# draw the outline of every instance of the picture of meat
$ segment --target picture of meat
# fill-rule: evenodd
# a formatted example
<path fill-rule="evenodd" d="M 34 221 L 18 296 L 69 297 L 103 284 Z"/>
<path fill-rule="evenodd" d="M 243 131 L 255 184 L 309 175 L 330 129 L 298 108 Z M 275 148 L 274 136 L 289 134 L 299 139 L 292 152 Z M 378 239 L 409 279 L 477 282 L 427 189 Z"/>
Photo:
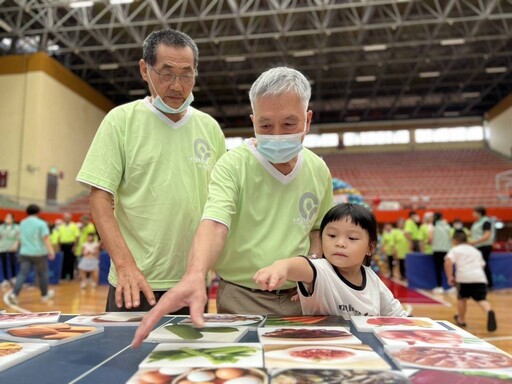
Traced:
<path fill-rule="evenodd" d="M 422 317 L 406 317 L 378 316 L 374 317 L 362 316 L 352 316 L 350 320 L 355 327 L 360 332 L 371 332 L 375 329 L 397 330 L 401 329 L 408 330 L 432 329 L 446 330 L 446 327 L 431 319 Z"/>
<path fill-rule="evenodd" d="M 394 371 L 362 370 L 312 369 L 287 369 L 272 373 L 271 384 L 316 384 L 320 383 L 325 384 L 338 384 L 342 383 L 361 384 L 407 384 L 411 382 L 401 373 Z M 433 382 L 441 383 L 441 381 L 435 381 Z"/>
<path fill-rule="evenodd" d="M 400 365 L 408 367 L 417 366 L 433 369 L 469 370 L 474 369 L 478 370 L 501 369 L 512 369 L 512 358 L 505 354 L 497 351 L 492 351 L 462 348 L 424 347 L 407 347 L 399 349 L 387 349 L 393 358 L 397 359 Z"/>
<path fill-rule="evenodd" d="M 332 329 L 313 329 L 301 328 L 297 329 L 291 328 L 283 328 L 273 331 L 264 333 L 261 335 L 265 337 L 286 338 L 293 338 L 316 339 L 329 338 L 352 337 L 351 333 L 344 331 Z"/>
<path fill-rule="evenodd" d="M 262 328 L 257 329 L 261 344 L 319 344 L 340 344 L 347 345 L 361 344 L 361 341 L 344 327 L 295 327 Z"/>
<path fill-rule="evenodd" d="M 291 356 L 315 361 L 321 361 L 325 360 L 329 361 L 348 358 L 355 355 L 353 352 L 341 350 L 336 350 L 324 348 L 312 348 L 296 351 L 289 352 Z"/>
<path fill-rule="evenodd" d="M 381 326 L 382 325 L 414 325 L 413 321 L 403 317 L 370 317 L 372 318 L 368 318 L 367 323 L 369 324 Z"/>
<path fill-rule="evenodd" d="M 417 343 L 438 344 L 447 344 L 453 346 L 460 346 L 464 341 L 463 336 L 451 331 L 433 330 L 387 330 L 376 333 L 379 338 L 405 342 L 410 345 L 413 345 Z"/>
<path fill-rule="evenodd" d="M 476 374 L 466 374 L 463 372 L 452 372 L 428 370 L 418 370 L 411 378 L 412 384 L 426 384 L 447 382 L 457 384 L 501 384 L 510 383 L 510 378 L 503 377 L 501 374 L 493 375 L 486 372 L 484 376 L 479 376 Z"/>

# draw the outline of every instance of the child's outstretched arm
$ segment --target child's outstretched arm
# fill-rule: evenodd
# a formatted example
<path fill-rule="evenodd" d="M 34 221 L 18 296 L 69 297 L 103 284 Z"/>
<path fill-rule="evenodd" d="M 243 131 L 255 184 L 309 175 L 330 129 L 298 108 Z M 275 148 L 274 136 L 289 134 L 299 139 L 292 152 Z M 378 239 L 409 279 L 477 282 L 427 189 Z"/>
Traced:
<path fill-rule="evenodd" d="M 305 257 L 293 257 L 291 258 L 277 261 L 267 267 L 261 269 L 254 274 L 253 279 L 260 288 L 261 289 L 270 291 L 278 288 L 284 284 L 287 280 L 304 282 L 308 284 L 312 282 L 314 275 L 313 271 Z"/>

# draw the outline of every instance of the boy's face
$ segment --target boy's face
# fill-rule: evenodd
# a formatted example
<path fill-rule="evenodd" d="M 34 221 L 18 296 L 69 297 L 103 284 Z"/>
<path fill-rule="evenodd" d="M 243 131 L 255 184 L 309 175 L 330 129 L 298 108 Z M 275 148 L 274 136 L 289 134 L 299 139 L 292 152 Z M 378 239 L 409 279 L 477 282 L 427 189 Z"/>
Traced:
<path fill-rule="evenodd" d="M 328 261 L 340 270 L 353 270 L 358 269 L 362 265 L 367 254 L 371 254 L 373 250 L 370 244 L 368 233 L 360 227 L 354 224 L 347 218 L 341 220 L 328 223 L 324 229 L 322 235 L 322 246 L 324 255 Z"/>

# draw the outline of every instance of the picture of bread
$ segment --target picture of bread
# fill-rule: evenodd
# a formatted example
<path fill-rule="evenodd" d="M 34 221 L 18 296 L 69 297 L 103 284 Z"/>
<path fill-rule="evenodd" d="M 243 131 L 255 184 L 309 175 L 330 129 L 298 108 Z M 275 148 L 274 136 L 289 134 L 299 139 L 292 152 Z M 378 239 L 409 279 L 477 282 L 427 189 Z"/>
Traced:
<path fill-rule="evenodd" d="M 42 326 L 34 326 L 30 327 L 18 328 L 8 329 L 7 331 L 10 335 L 18 337 L 37 338 L 48 335 L 60 333 L 57 330 Z"/>
<path fill-rule="evenodd" d="M 71 328 L 71 325 L 70 325 L 66 323 L 49 323 L 47 324 L 35 324 L 27 326 L 29 327 L 43 327 L 58 330 L 58 331 L 63 330 L 67 330 Z"/>
<path fill-rule="evenodd" d="M 65 339 L 67 338 L 80 336 L 80 335 L 84 333 L 78 332 L 69 332 L 63 331 L 65 332 L 59 332 L 55 334 L 47 335 L 42 337 L 42 339 L 49 340 L 58 340 Z"/>
<path fill-rule="evenodd" d="M 72 326 L 67 329 L 63 332 L 72 332 L 82 334 L 80 333 L 85 333 L 94 331 L 96 329 L 95 327 L 87 326 Z"/>
<path fill-rule="evenodd" d="M 0 342 L 0 358 L 6 356 L 11 355 L 18 352 L 22 350 L 22 346 L 16 343 L 8 342 Z"/>

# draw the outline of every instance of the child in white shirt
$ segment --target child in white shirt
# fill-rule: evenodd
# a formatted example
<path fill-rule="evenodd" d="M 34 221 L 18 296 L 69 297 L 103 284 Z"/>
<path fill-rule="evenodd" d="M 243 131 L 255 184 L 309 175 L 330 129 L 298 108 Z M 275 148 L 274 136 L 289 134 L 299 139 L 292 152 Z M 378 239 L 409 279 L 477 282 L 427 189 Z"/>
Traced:
<path fill-rule="evenodd" d="M 91 285 L 93 288 L 97 286 L 98 282 L 99 274 L 99 263 L 100 245 L 95 239 L 95 235 L 90 233 L 87 237 L 87 241 L 83 245 L 82 252 L 82 256 L 79 262 L 78 267 L 81 283 L 81 288 L 86 288 L 87 282 L 87 275 L 90 274 Z"/>
<path fill-rule="evenodd" d="M 269 291 L 276 289 L 288 280 L 297 281 L 303 314 L 308 315 L 340 315 L 347 319 L 351 316 L 407 316 L 399 301 L 395 299 L 390 291 L 368 265 L 377 243 L 377 222 L 372 212 L 363 206 L 346 203 L 337 205 L 327 212 L 320 225 L 320 235 L 322 243 L 323 258 L 311 259 L 304 257 L 295 257 L 277 261 L 270 266 L 259 270 L 253 278 L 260 288 Z"/>

